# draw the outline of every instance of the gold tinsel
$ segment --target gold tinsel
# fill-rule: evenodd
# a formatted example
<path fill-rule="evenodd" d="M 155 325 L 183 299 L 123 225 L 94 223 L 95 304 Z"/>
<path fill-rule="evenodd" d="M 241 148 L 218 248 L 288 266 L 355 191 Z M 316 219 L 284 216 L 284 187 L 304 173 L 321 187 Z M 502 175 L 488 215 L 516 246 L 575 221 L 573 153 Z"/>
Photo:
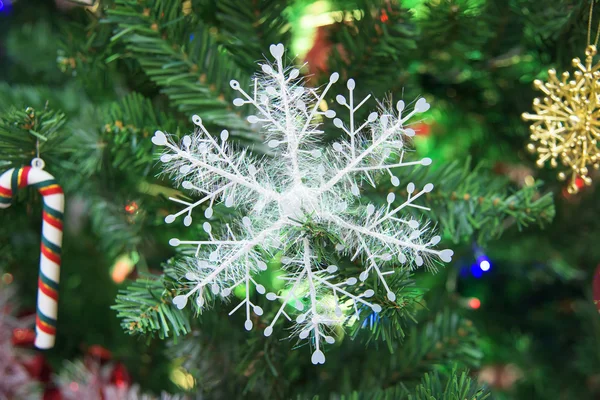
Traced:
<path fill-rule="evenodd" d="M 544 97 L 535 99 L 533 103 L 534 113 L 522 113 L 522 119 L 533 122 L 530 127 L 531 132 L 528 150 L 538 155 L 537 166 L 542 168 L 547 161 L 554 169 L 561 163 L 565 170 L 558 173 L 559 180 L 566 180 L 570 173 L 569 193 L 577 193 L 578 187 L 576 183 L 577 177 L 581 177 L 586 185 L 590 185 L 592 181 L 588 171 L 590 167 L 599 168 L 600 154 L 597 144 L 600 133 L 600 71 L 600 63 L 592 65 L 597 49 L 595 45 L 589 45 L 586 49 L 585 65 L 578 57 L 572 60 L 573 66 L 577 68 L 572 78 L 568 72 L 564 72 L 559 79 L 554 69 L 548 70 L 548 82 L 537 80 L 533 83 L 536 88 L 544 93 Z"/>

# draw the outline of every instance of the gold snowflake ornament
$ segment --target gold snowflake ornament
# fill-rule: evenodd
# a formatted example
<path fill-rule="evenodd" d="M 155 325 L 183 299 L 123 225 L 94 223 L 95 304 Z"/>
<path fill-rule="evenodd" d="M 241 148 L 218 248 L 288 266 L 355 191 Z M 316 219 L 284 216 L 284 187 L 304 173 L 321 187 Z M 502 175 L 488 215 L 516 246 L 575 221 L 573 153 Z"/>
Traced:
<path fill-rule="evenodd" d="M 530 138 L 532 142 L 528 146 L 528 150 L 538 154 L 537 165 L 542 168 L 548 160 L 552 168 L 558 167 L 558 159 L 570 172 L 571 176 L 568 191 L 572 194 L 578 192 L 577 178 L 581 177 L 586 185 L 591 185 L 588 166 L 592 166 L 597 170 L 600 166 L 600 152 L 597 145 L 597 141 L 600 135 L 600 71 L 600 63 L 592 66 L 593 58 L 597 52 L 596 46 L 590 44 L 586 49 L 585 66 L 578 57 L 572 60 L 573 66 L 579 68 L 573 74 L 572 79 L 568 72 L 564 72 L 559 80 L 554 69 L 548 71 L 548 82 L 534 81 L 535 87 L 544 93 L 545 97 L 535 99 L 533 103 L 534 114 L 523 113 L 522 118 L 527 121 L 532 121 Z M 558 180 L 566 180 L 569 171 L 561 171 L 558 175 Z"/>

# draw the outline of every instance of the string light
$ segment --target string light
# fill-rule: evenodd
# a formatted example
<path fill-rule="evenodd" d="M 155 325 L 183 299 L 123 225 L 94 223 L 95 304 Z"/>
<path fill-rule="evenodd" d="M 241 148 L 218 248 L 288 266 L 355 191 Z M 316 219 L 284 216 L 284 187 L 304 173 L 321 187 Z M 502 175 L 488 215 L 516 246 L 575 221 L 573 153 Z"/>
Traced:
<path fill-rule="evenodd" d="M 490 261 L 484 260 L 479 263 L 479 265 L 480 269 L 485 272 L 489 271 L 491 267 Z"/>
<path fill-rule="evenodd" d="M 468 302 L 469 307 L 472 309 L 479 309 L 481 305 L 481 301 L 477 298 L 476 297 L 472 297 Z"/>

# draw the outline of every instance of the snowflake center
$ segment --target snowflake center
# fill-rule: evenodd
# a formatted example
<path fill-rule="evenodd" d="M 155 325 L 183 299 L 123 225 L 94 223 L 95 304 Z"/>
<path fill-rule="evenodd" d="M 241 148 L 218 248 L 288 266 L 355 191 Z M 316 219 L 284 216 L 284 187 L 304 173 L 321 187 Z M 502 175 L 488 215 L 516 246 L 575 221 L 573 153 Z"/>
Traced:
<path fill-rule="evenodd" d="M 282 216 L 289 217 L 296 219 L 300 219 L 308 213 L 318 212 L 319 208 L 319 196 L 316 190 L 308 187 L 302 184 L 297 184 L 285 193 L 282 196 L 279 202 L 280 213 Z"/>

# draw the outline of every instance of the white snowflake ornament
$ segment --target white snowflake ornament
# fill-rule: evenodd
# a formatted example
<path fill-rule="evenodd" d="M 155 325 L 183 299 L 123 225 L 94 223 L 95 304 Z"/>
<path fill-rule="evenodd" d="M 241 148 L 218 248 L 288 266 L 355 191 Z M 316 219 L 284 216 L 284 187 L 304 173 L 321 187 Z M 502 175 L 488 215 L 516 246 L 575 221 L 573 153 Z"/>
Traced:
<path fill-rule="evenodd" d="M 253 81 L 253 90 L 249 95 L 235 79 L 229 84 L 241 96 L 233 101 L 234 106 L 251 105 L 256 113 L 247 117 L 251 124 L 261 124 L 266 144 L 274 155 L 256 157 L 243 148 L 231 147 L 227 130 L 215 136 L 209 133 L 198 116 L 192 118 L 198 129 L 194 135 L 184 136 L 178 145 L 158 130 L 152 140 L 155 144 L 166 148 L 161 158 L 168 172 L 186 189 L 199 194 L 200 199 L 192 203 L 172 198 L 186 207 L 165 219 L 168 224 L 183 216 L 183 225 L 191 225 L 193 208 L 205 205 L 203 228 L 208 238 L 204 240 L 170 239 L 171 246 L 191 246 L 183 279 L 191 290 L 174 298 L 175 306 L 183 309 L 192 297 L 199 309 L 205 307 L 207 291 L 223 298 L 233 297 L 234 288 L 245 287 L 245 298 L 231 310 L 230 315 L 239 310 L 246 313 L 245 330 L 253 329 L 251 314 L 263 316 L 263 309 L 251 301 L 252 289 L 280 306 L 264 331 L 265 336 L 271 335 L 275 324 L 282 316 L 295 323 L 294 335 L 315 345 L 311 360 L 315 364 L 325 363 L 322 342 L 333 343 L 332 329 L 347 322 L 349 311 L 380 312 L 381 306 L 371 301 L 374 291 L 361 284 L 371 276 L 379 280 L 389 301 L 397 298 L 386 282 L 386 275 L 394 273 L 394 265 L 421 266 L 435 258 L 448 263 L 454 252 L 435 248 L 441 237 L 431 235 L 428 224 L 419 223 L 402 211 L 408 207 L 427 209 L 415 202 L 434 187 L 429 182 L 420 189 L 413 183 L 406 184 L 407 197 L 401 201 L 395 192 L 388 193 L 386 205 L 361 204 L 359 200 L 362 185 L 366 182 L 375 187 L 379 177 L 389 177 L 394 187 L 401 184 L 393 172 L 397 168 L 431 164 L 431 160 L 405 161 L 406 138 L 416 133 L 405 124 L 414 115 L 429 110 L 429 104 L 421 97 L 408 112 L 403 101 L 398 102 L 395 109 L 370 113 L 366 121 L 357 121 L 355 114 L 371 96 L 358 100 L 354 96 L 355 82 L 351 78 L 347 83 L 347 93 L 336 96 L 337 102 L 348 110 L 349 119 L 335 118 L 332 123 L 342 131 L 342 138 L 328 147 L 319 142 L 322 119 L 335 117 L 335 112 L 320 108 L 328 91 L 339 80 L 339 74 L 333 73 L 323 91 L 305 87 L 297 69 L 283 66 L 284 46 L 278 43 L 269 48 L 275 62 L 262 64 L 262 71 Z M 356 278 L 338 278 L 338 267 L 320 259 L 316 250 L 318 242 L 305 227 L 315 223 L 340 241 L 334 248 L 342 255 L 361 260 L 365 268 Z M 276 254 L 282 254 L 281 263 L 286 289 L 278 293 L 269 292 L 254 279 L 256 275 L 267 269 L 266 262 Z M 216 201 L 228 207 L 235 207 L 245 215 L 240 222 L 214 230 L 210 222 Z"/>

